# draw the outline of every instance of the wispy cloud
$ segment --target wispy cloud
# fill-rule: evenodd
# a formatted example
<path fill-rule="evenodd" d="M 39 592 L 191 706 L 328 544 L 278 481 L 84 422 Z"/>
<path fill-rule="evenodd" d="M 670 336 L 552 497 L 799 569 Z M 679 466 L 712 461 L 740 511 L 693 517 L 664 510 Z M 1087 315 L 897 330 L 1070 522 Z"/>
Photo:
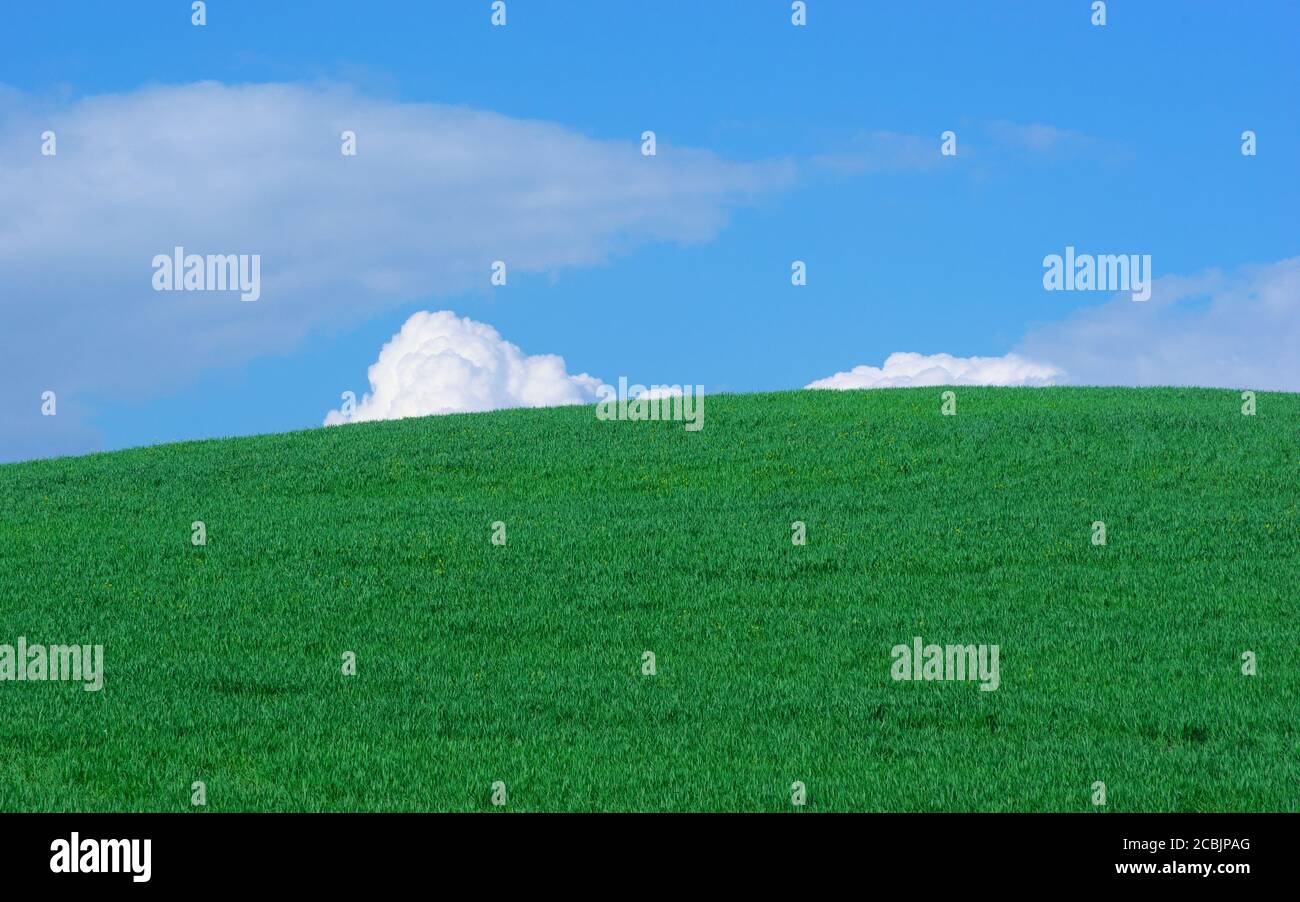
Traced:
<path fill-rule="evenodd" d="M 1003 120 L 999 120 L 989 124 L 985 129 L 991 137 L 1003 144 L 1039 152 L 1045 152 L 1083 147 L 1091 143 L 1092 139 L 1080 132 L 1073 130 L 1040 123 L 1021 124 Z"/>
<path fill-rule="evenodd" d="M 890 131 L 878 130 L 858 134 L 844 149 L 815 155 L 810 159 L 814 166 L 849 175 L 907 171 L 919 171 L 933 168 L 943 161 L 938 134 L 930 138 Z"/>
<path fill-rule="evenodd" d="M 1076 160 L 1081 158 L 1092 159 L 1105 163 L 1123 162 L 1132 158 L 1132 150 L 1122 142 L 1044 123 L 1018 123 L 1005 120 L 996 120 L 985 125 L 982 130 L 984 138 L 992 148 L 1000 149 L 1004 152 L 1015 152 L 1045 159 L 1058 158 Z"/>
<path fill-rule="evenodd" d="M 1082 309 L 1063 321 L 1031 328 L 1017 349 L 1021 354 L 1051 361 L 1066 370 L 1072 383 L 1106 385 L 1181 385 L 1300 391 L 1300 256 L 1268 264 L 1245 266 L 1230 272 L 1214 270 L 1191 276 L 1170 276 L 1154 280 L 1150 301 L 1135 304 L 1125 293 L 1100 306 Z"/>
<path fill-rule="evenodd" d="M 1027 154 L 1040 158 L 1090 156 L 1109 161 L 1127 157 L 1128 151 L 1117 142 L 1088 135 L 1076 130 L 1040 123 L 1021 124 L 1004 119 L 984 123 L 955 123 L 948 129 L 936 129 L 932 135 L 919 135 L 887 130 L 862 131 L 841 146 L 812 156 L 809 161 L 813 167 L 851 176 L 889 173 L 930 171 L 970 158 L 977 158 L 985 165 L 1017 160 Z M 956 154 L 947 158 L 942 154 L 943 132 L 952 130 L 956 140 Z"/>

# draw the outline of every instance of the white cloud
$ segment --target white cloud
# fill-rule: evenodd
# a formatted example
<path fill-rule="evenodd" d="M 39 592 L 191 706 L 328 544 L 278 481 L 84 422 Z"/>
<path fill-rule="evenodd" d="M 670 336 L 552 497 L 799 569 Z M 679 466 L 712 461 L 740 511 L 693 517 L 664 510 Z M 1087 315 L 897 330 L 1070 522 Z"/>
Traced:
<path fill-rule="evenodd" d="M 809 160 L 813 165 L 844 175 L 929 171 L 940 167 L 951 168 L 959 160 L 982 157 L 988 161 L 1005 160 L 1008 165 L 1022 165 L 1024 154 L 1043 157 L 1095 156 L 1103 160 L 1121 160 L 1132 156 L 1127 148 L 1116 142 L 1094 137 L 1081 132 L 1040 123 L 1021 124 L 1005 120 L 998 120 L 980 124 L 953 123 L 952 127 L 958 137 L 959 157 L 946 159 L 941 153 L 943 132 L 920 135 L 881 130 L 858 132 L 847 142 L 834 150 L 813 155 Z"/>
<path fill-rule="evenodd" d="M 351 417 L 336 409 L 326 415 L 325 425 L 515 407 L 541 407 L 594 402 L 600 381 L 586 374 L 570 375 L 562 358 L 556 355 L 526 355 L 519 347 L 503 339 L 494 327 L 444 311 L 423 311 L 410 316 L 397 335 L 384 345 L 375 363 L 369 369 L 370 392 L 361 399 Z"/>
<path fill-rule="evenodd" d="M 948 385 L 1037 386 L 1052 385 L 1065 375 L 1056 367 L 1014 354 L 997 357 L 957 357 L 947 354 L 924 355 L 910 352 L 897 352 L 889 355 L 882 367 L 859 365 L 848 371 L 815 381 L 804 387 L 811 389 L 859 389 Z"/>
<path fill-rule="evenodd" d="M 558 125 L 447 105 L 402 102 L 364 97 L 344 87 L 273 84 L 230 86 L 212 82 L 142 89 L 49 106 L 15 90 L 0 91 L 0 304 L 5 334 L 0 373 L 0 460 L 12 455 L 33 432 L 56 424 L 31 420 L 31 398 L 53 388 L 62 399 L 145 398 L 184 386 L 208 368 L 234 366 L 264 354 L 289 352 L 313 332 L 339 332 L 393 308 L 430 298 L 488 290 L 491 262 L 506 261 L 510 279 L 600 263 L 650 241 L 708 241 L 725 225 L 732 209 L 790 181 L 791 164 L 738 163 L 660 142 L 656 158 L 641 157 L 637 134 L 618 141 L 595 139 Z M 262 297 L 254 304 L 223 293 L 158 293 L 151 290 L 151 260 L 179 245 L 196 254 L 261 254 Z M 39 135 L 48 128 L 57 133 L 58 156 L 41 157 Z M 357 133 L 357 157 L 340 154 L 340 134 L 347 129 Z M 57 424 L 71 428 L 72 403 Z"/>
<path fill-rule="evenodd" d="M 990 134 L 1003 143 L 1035 151 L 1043 152 L 1070 147 L 1076 147 L 1088 143 L 1091 139 L 1079 132 L 1040 123 L 1021 124 L 1003 120 L 991 122 L 987 129 Z"/>
<path fill-rule="evenodd" d="M 1023 153 L 1042 158 L 1061 158 L 1091 159 L 1105 163 L 1117 163 L 1133 159 L 1133 151 L 1121 141 L 1089 135 L 1075 130 L 1039 123 L 1017 123 L 1005 120 L 989 122 L 982 130 L 993 144 L 1007 151 Z"/>
<path fill-rule="evenodd" d="M 1154 281 L 1150 300 L 1135 304 L 1126 293 L 1104 304 L 1079 311 L 1062 322 L 1039 326 L 1029 331 L 1016 350 L 1034 358 L 1049 359 L 1067 370 L 1071 383 L 1099 385 L 1163 385 L 1252 388 L 1260 390 L 1300 391 L 1300 256 L 1269 264 L 1246 266 L 1229 273 L 1215 270 L 1190 277 L 1168 276 Z"/>
<path fill-rule="evenodd" d="M 814 165 L 847 175 L 924 170 L 933 168 L 942 162 L 941 147 L 938 135 L 931 138 L 883 130 L 858 133 L 849 147 L 843 150 L 814 155 L 811 160 Z"/>
<path fill-rule="evenodd" d="M 1101 305 L 1081 309 L 1060 322 L 1031 327 L 1013 352 L 1000 357 L 955 358 L 949 355 L 891 354 L 881 368 L 864 365 L 809 384 L 807 388 L 869 388 L 949 384 L 1018 385 L 1066 384 L 1147 386 L 1164 385 L 1300 391 L 1300 256 L 1271 263 L 1250 265 L 1230 271 L 1212 270 L 1192 276 L 1169 275 L 1154 281 L 1150 300 L 1135 303 L 1126 292 Z"/>
<path fill-rule="evenodd" d="M 628 393 L 630 397 L 646 400 L 661 400 L 666 398 L 683 397 L 683 388 L 678 385 L 653 385 L 644 387 L 632 386 Z"/>

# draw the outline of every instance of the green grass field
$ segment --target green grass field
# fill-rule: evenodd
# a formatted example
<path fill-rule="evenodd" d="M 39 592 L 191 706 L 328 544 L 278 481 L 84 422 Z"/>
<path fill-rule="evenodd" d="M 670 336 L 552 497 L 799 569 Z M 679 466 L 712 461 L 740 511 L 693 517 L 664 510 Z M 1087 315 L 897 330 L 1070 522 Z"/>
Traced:
<path fill-rule="evenodd" d="M 99 693 L 68 682 L 0 682 L 0 810 L 191 810 L 191 783 L 205 781 L 208 810 L 490 810 L 493 781 L 507 785 L 507 810 L 792 810 L 791 783 L 807 785 L 806 811 L 1092 810 L 1093 781 L 1105 781 L 1109 811 L 1300 811 L 1300 395 L 1260 393 L 1257 416 L 1243 416 L 1238 391 L 957 388 L 957 416 L 940 416 L 940 389 L 708 396 L 701 433 L 674 423 L 598 422 L 590 406 L 449 416 L 174 445 L 0 467 L 0 643 L 102 643 L 106 673 Z M 970 682 L 894 682 L 889 649 L 920 634 L 926 642 L 1000 645 L 1000 689 L 986 693 Z M 205 522 L 208 545 L 191 544 L 191 523 Z M 794 520 L 807 523 L 807 545 L 791 543 Z M 1256 653 L 1258 675 L 1242 675 L 1244 651 Z M 506 523 L 506 545 L 491 544 L 493 521 Z M 1105 521 L 1107 545 L 1092 544 L 1095 520 Z M 654 651 L 658 673 L 642 675 L 644 651 Z M 357 675 L 342 675 L 345 651 L 356 653 Z"/>

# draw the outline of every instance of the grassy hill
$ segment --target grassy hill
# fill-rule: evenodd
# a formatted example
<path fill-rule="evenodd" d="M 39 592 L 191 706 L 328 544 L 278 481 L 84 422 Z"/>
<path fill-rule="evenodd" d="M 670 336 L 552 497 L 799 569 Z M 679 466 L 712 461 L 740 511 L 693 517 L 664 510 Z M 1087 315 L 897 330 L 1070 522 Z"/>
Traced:
<path fill-rule="evenodd" d="M 507 810 L 791 810 L 791 783 L 807 785 L 807 810 L 1092 810 L 1093 781 L 1106 782 L 1108 810 L 1300 810 L 1300 395 L 1259 394 L 1257 416 L 1242 416 L 1239 392 L 1209 390 L 957 389 L 957 416 L 940 415 L 940 389 L 709 396 L 700 433 L 676 423 L 600 422 L 589 407 L 447 416 L 168 446 L 0 467 L 0 643 L 102 643 L 104 689 L 88 693 L 75 683 L 0 682 L 0 810 L 190 810 L 192 782 L 206 783 L 209 810 L 490 810 L 493 781 L 506 783 Z M 1001 684 L 893 681 L 891 648 L 920 636 L 927 642 L 999 645 Z M 807 545 L 792 544 L 792 521 L 806 522 Z M 206 524 L 207 546 L 191 544 L 193 521 Z M 1258 675 L 1242 675 L 1244 651 L 1257 655 Z M 493 521 L 506 523 L 506 545 L 491 544 Z M 642 675 L 643 652 L 655 652 L 657 674 Z M 1107 544 L 1093 545 L 1093 521 L 1105 522 Z M 356 653 L 356 676 L 341 673 L 347 651 Z"/>

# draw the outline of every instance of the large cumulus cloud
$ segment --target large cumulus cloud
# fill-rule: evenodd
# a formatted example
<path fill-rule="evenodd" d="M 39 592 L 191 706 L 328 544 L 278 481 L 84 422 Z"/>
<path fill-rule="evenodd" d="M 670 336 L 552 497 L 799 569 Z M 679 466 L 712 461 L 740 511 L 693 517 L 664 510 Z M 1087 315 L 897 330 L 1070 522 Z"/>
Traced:
<path fill-rule="evenodd" d="M 505 339 L 492 326 L 445 311 L 422 311 L 410 317 L 398 333 L 382 348 L 375 363 L 369 369 L 370 389 L 351 412 L 332 410 L 326 416 L 325 425 L 448 413 L 482 411 L 510 407 L 541 407 L 594 402 L 600 381 L 586 374 L 569 375 L 563 358 L 553 354 L 529 355 Z"/>

